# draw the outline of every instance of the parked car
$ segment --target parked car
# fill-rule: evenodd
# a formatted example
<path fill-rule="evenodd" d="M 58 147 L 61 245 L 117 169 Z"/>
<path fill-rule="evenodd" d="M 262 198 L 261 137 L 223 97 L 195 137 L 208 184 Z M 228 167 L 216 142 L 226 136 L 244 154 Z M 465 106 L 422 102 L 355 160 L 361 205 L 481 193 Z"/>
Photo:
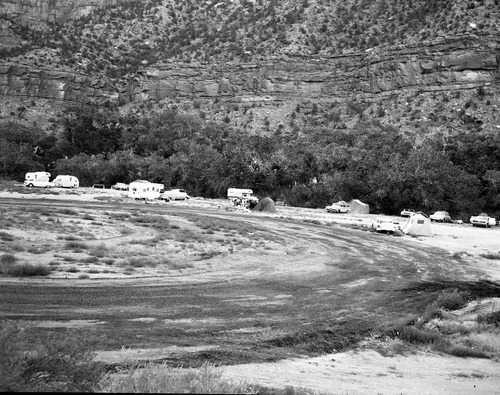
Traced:
<path fill-rule="evenodd" d="M 403 217 L 409 217 L 414 214 L 415 214 L 415 210 L 411 209 L 404 208 L 401 212 L 400 215 Z"/>
<path fill-rule="evenodd" d="M 397 230 L 397 226 L 392 219 L 384 217 L 378 217 L 373 221 L 372 225 L 372 229 L 378 232 L 393 233 Z"/>
<path fill-rule="evenodd" d="M 452 221 L 451 217 L 448 212 L 444 211 L 436 211 L 435 213 L 429 216 L 429 217 L 431 221 L 440 222 L 446 222 L 451 223 Z"/>
<path fill-rule="evenodd" d="M 350 212 L 350 208 L 349 204 L 344 201 L 340 201 L 339 202 L 331 204 L 330 206 L 326 206 L 325 209 L 328 213 L 346 213 Z"/>
<path fill-rule="evenodd" d="M 174 200 L 184 200 L 189 199 L 189 197 L 186 191 L 182 189 L 171 189 L 173 190 L 166 191 L 160 194 L 160 195 L 159 199 L 167 201 Z"/>
<path fill-rule="evenodd" d="M 113 185 L 112 184 L 111 189 L 112 189 L 124 191 L 128 191 L 129 187 L 129 185 L 124 183 L 117 183 Z"/>
<path fill-rule="evenodd" d="M 475 216 L 471 216 L 470 221 L 473 227 L 474 226 L 483 226 L 487 228 L 487 227 L 496 225 L 496 219 L 488 216 L 486 213 L 480 213 L 479 215 Z"/>

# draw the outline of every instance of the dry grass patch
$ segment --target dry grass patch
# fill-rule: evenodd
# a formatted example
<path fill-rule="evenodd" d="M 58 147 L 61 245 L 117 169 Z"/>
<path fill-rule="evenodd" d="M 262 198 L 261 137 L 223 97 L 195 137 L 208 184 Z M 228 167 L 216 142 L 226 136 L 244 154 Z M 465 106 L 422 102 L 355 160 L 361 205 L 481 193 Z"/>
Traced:
<path fill-rule="evenodd" d="M 109 375 L 103 380 L 101 390 L 107 392 L 158 393 L 188 393 L 211 394 L 252 394 L 261 393 L 262 387 L 252 385 L 242 382 L 234 382 L 223 378 L 223 370 L 210 363 L 206 363 L 199 369 L 172 368 L 165 364 L 148 363 L 144 366 L 130 368 L 126 375 L 114 376 Z"/>

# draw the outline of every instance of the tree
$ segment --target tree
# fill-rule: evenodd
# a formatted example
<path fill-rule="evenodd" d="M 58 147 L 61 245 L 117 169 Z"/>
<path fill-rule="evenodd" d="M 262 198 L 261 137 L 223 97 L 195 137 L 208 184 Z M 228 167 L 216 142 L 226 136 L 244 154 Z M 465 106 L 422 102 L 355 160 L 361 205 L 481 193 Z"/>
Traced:
<path fill-rule="evenodd" d="M 108 109 L 102 109 L 95 106 L 87 105 L 85 106 L 70 106 L 63 110 L 58 120 L 62 126 L 63 130 L 61 138 L 64 150 L 71 156 L 81 153 L 88 155 L 93 155 L 102 154 L 106 157 L 109 153 L 113 152 L 119 148 L 123 124 L 121 125 L 116 111 Z"/>

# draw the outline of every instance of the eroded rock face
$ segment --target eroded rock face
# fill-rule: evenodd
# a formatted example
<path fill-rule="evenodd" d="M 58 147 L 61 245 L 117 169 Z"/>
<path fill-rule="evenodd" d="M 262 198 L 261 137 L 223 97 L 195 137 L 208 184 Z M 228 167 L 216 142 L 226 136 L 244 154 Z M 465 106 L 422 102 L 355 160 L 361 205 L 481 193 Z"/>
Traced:
<path fill-rule="evenodd" d="M 27 23 L 31 22 L 35 23 L 44 22 L 61 22 L 79 17 L 84 16 L 97 7 L 105 7 L 119 4 L 125 0 L 2 0 L 2 8 L 4 12 L 21 17 Z"/>
<path fill-rule="evenodd" d="M 342 101 L 355 97 L 366 99 L 386 94 L 396 94 L 401 91 L 414 90 L 432 91 L 474 88 L 489 83 L 497 83 L 500 79 L 499 40 L 465 36 L 417 46 L 385 50 L 379 49 L 362 53 L 347 54 L 328 58 L 278 57 L 252 63 L 209 65 L 165 65 L 144 69 L 118 87 L 111 86 L 103 79 L 57 71 L 36 69 L 12 64 L 0 64 L 0 91 L 1 95 L 37 97 L 58 100 L 96 103 L 117 102 L 121 104 L 151 100 L 156 101 L 168 98 L 211 99 L 219 98 L 239 102 L 260 102 L 310 98 L 333 101 Z"/>

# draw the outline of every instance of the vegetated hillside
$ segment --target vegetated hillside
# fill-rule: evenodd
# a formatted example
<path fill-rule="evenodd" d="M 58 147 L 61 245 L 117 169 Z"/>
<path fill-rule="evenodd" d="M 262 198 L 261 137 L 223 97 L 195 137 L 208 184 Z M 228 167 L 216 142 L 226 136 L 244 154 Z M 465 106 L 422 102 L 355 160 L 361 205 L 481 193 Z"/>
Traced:
<path fill-rule="evenodd" d="M 171 61 L 207 63 L 214 62 L 245 62 L 262 57 L 284 53 L 307 55 L 319 54 L 328 55 L 369 49 L 374 47 L 410 43 L 420 43 L 440 37 L 472 32 L 478 35 L 496 35 L 500 33 L 499 0 L 463 1 L 450 0 L 434 1 L 421 0 L 337 1 L 307 0 L 299 1 L 255 0 L 196 1 L 149 0 L 124 2 L 116 6 L 95 8 L 84 17 L 39 26 L 35 29 L 23 24 L 22 15 L 3 12 L 2 21 L 11 38 L 4 46 L 3 56 L 20 62 L 32 60 L 33 64 L 46 65 L 97 75 L 102 74 L 112 78 L 122 78 L 146 64 Z M 53 50 L 50 55 L 41 53 L 45 49 Z"/>

